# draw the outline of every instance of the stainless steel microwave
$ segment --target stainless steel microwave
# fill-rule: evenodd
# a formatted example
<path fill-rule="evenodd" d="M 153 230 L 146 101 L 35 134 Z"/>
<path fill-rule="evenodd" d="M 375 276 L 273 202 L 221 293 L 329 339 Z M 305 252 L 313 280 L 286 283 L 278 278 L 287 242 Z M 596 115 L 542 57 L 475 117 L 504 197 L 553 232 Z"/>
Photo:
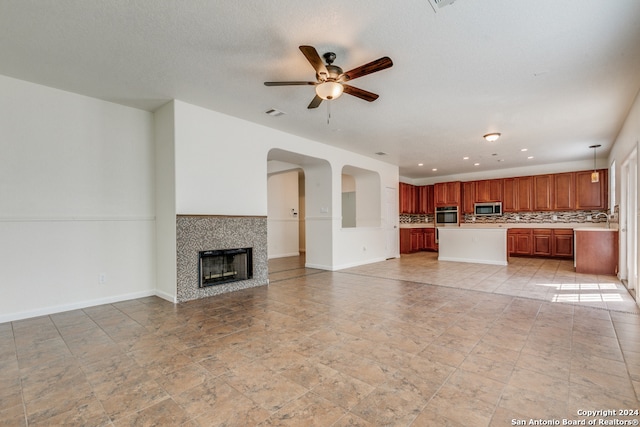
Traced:
<path fill-rule="evenodd" d="M 442 225 L 453 224 L 458 224 L 458 206 L 448 206 L 446 207 L 436 207 L 435 220 L 436 226 Z"/>
<path fill-rule="evenodd" d="M 475 216 L 497 216 L 502 215 L 502 202 L 494 202 L 492 203 L 474 203 L 474 212 Z"/>

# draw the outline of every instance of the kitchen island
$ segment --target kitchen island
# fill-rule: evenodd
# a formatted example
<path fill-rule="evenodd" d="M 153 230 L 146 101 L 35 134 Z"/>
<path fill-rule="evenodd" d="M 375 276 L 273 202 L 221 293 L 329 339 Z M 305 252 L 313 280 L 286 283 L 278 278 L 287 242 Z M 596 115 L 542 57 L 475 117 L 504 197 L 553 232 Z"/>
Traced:
<path fill-rule="evenodd" d="M 507 252 L 507 228 L 472 228 L 450 227 L 438 227 L 438 237 L 439 253 L 438 260 L 499 265 L 508 265 Z"/>

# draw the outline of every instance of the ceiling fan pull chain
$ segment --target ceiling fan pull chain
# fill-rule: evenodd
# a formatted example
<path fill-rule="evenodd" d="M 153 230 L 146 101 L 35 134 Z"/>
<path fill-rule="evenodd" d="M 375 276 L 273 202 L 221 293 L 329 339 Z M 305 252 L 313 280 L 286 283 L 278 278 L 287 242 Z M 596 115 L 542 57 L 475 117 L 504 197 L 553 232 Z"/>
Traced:
<path fill-rule="evenodd" d="M 331 110 L 330 104 L 331 106 L 331 102 L 327 102 L 327 125 L 331 124 L 330 123 L 331 113 L 330 108 Z"/>

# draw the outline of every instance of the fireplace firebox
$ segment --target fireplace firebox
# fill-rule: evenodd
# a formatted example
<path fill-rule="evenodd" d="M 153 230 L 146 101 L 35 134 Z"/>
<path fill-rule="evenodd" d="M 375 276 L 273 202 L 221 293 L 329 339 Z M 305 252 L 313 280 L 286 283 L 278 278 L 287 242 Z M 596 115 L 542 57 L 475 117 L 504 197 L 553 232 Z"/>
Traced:
<path fill-rule="evenodd" d="M 253 273 L 252 248 L 238 248 L 236 249 L 208 250 L 199 252 L 199 288 L 237 281 L 252 279 Z"/>

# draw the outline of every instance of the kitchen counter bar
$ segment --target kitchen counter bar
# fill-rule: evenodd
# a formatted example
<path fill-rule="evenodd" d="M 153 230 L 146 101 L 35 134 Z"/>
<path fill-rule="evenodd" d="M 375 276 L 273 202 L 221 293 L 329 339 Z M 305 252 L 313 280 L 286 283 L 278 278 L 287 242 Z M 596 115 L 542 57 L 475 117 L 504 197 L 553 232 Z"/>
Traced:
<path fill-rule="evenodd" d="M 502 265 L 508 265 L 507 254 L 507 228 L 474 228 L 452 227 L 438 227 L 438 233 L 439 255 L 438 259 L 442 261 L 450 261 Z"/>

